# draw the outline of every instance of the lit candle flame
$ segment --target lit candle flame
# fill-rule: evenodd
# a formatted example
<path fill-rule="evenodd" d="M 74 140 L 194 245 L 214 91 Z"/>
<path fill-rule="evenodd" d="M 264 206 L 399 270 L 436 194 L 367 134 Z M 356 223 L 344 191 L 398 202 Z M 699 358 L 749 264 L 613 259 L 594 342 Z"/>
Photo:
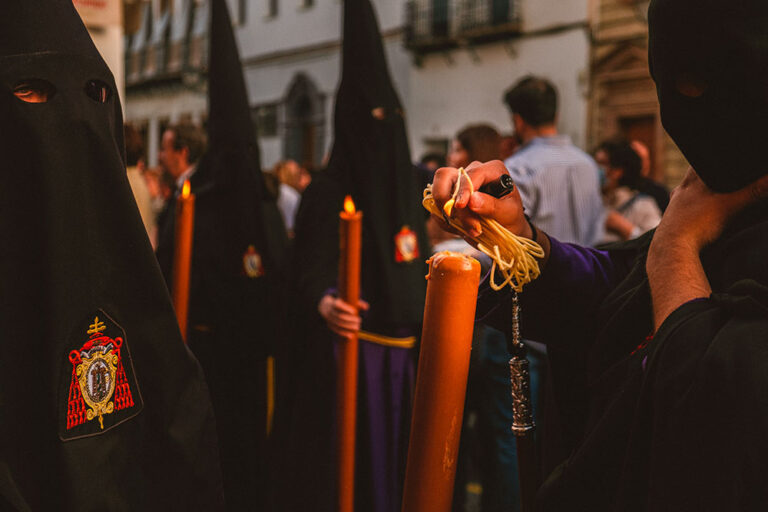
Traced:
<path fill-rule="evenodd" d="M 181 196 L 182 198 L 186 198 L 189 197 L 190 193 L 190 188 L 191 188 L 189 180 L 185 180 L 184 184 L 183 185 Z"/>
<path fill-rule="evenodd" d="M 355 205 L 351 197 L 352 196 L 347 195 L 345 198 L 344 203 L 344 209 L 346 213 L 350 214 L 354 214 L 356 211 Z"/>

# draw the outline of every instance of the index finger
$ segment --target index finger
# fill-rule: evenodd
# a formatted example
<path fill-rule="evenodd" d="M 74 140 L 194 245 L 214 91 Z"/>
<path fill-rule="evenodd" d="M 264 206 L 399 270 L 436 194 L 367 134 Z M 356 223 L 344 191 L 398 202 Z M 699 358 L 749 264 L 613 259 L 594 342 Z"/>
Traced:
<path fill-rule="evenodd" d="M 353 306 L 349 304 L 340 298 L 336 298 L 333 304 L 333 308 L 339 313 L 348 313 L 354 315 L 358 315 L 358 310 Z"/>
<path fill-rule="evenodd" d="M 472 183 L 472 187 L 475 191 L 487 183 L 493 181 L 503 174 L 508 174 L 506 166 L 499 160 L 494 160 L 484 163 L 472 162 L 466 169 Z M 457 199 L 455 203 L 455 207 L 460 208 L 465 208 L 468 204 L 471 193 L 470 186 L 466 180 L 462 180 Z"/>
<path fill-rule="evenodd" d="M 432 195 L 438 208 L 442 211 L 444 205 L 452 196 L 456 181 L 458 178 L 458 169 L 450 167 L 444 167 L 438 169 L 435 173 L 432 186 Z"/>

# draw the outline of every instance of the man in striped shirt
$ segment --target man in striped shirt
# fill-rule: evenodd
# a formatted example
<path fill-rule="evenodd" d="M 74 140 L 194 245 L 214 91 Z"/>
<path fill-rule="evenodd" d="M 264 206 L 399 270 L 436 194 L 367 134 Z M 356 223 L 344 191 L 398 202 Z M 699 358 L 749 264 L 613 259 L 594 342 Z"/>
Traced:
<path fill-rule="evenodd" d="M 511 112 L 515 133 L 522 145 L 516 153 L 504 162 L 519 190 L 525 210 L 533 223 L 561 241 L 593 246 L 604 237 L 605 211 L 600 195 L 598 167 L 591 157 L 573 145 L 569 136 L 559 134 L 556 127 L 557 107 L 557 94 L 552 84 L 546 80 L 535 76 L 529 76 L 522 79 L 505 93 L 504 100 Z"/>
<path fill-rule="evenodd" d="M 550 82 L 540 77 L 526 76 L 505 92 L 504 101 L 511 112 L 514 130 L 522 146 L 504 162 L 518 189 L 526 214 L 532 223 L 558 240 L 593 247 L 604 238 L 606 213 L 600 194 L 599 169 L 593 158 L 572 144 L 570 136 L 558 134 L 557 126 L 557 92 Z M 542 462 L 545 470 L 551 470 L 554 463 L 567 455 L 563 451 L 560 428 L 555 419 L 563 413 L 553 410 L 552 405 L 540 404 L 538 399 L 543 395 L 554 395 L 560 397 L 564 393 L 557 383 L 543 382 L 549 364 L 546 347 L 536 341 L 526 340 L 530 365 L 532 403 L 536 422 L 544 427 L 539 436 L 542 441 Z"/>

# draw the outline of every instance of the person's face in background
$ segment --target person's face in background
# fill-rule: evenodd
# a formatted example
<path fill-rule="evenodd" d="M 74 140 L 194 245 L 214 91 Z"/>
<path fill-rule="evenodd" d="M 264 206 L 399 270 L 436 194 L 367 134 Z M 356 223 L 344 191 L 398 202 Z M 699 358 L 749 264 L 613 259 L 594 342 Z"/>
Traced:
<path fill-rule="evenodd" d="M 171 130 L 166 130 L 163 135 L 159 152 L 158 157 L 159 162 L 163 169 L 171 175 L 175 179 L 182 175 L 186 171 L 189 166 L 188 157 L 188 150 L 186 147 L 178 150 L 174 147 L 175 137 L 175 133 Z"/>
<path fill-rule="evenodd" d="M 449 167 L 459 168 L 460 167 L 467 167 L 470 163 L 468 152 L 461 144 L 458 140 L 453 140 L 451 148 L 448 154 L 447 161 Z"/>
<path fill-rule="evenodd" d="M 299 170 L 299 177 L 297 183 L 296 189 L 301 193 L 303 193 L 311 182 L 312 180 L 312 176 L 306 168 L 302 166 Z"/>
<path fill-rule="evenodd" d="M 439 164 L 441 163 L 436 160 L 429 160 L 422 162 L 423 167 L 429 171 L 433 173 L 442 165 Z"/>
<path fill-rule="evenodd" d="M 507 135 L 501 137 L 499 145 L 499 151 L 500 159 L 503 161 L 512 156 L 518 150 L 520 145 L 518 138 L 513 135 Z"/>
<path fill-rule="evenodd" d="M 293 160 L 287 160 L 278 173 L 277 177 L 280 183 L 296 187 L 295 186 L 299 175 L 299 167 L 298 163 Z"/>
<path fill-rule="evenodd" d="M 604 150 L 597 150 L 594 155 L 594 159 L 597 164 L 600 171 L 600 178 L 601 188 L 603 193 L 609 193 L 618 187 L 618 183 L 623 174 L 623 169 L 611 167 L 609 156 Z"/>

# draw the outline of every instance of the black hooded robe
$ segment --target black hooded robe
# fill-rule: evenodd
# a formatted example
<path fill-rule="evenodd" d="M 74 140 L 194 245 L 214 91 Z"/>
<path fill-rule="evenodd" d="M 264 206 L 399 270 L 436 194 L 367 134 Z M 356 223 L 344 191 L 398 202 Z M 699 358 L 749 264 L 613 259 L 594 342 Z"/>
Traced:
<path fill-rule="evenodd" d="M 768 204 L 764 203 L 743 214 L 719 240 L 703 252 L 702 261 L 714 293 L 709 298 L 687 302 L 672 313 L 649 340 L 653 325 L 645 260 L 652 233 L 636 241 L 616 246 L 606 252 L 577 248 L 555 249 L 541 279 L 528 286 L 522 295 L 524 335 L 547 341 L 552 363 L 556 398 L 572 448 L 571 456 L 550 475 L 538 494 L 537 511 L 677 511 L 768 510 L 768 372 L 768 269 L 761 255 L 768 254 Z M 508 329 L 504 305 L 491 314 L 492 323 Z M 485 294 L 486 305 L 508 301 L 504 294 Z M 606 294 L 595 291 L 613 288 Z"/>
<path fill-rule="evenodd" d="M 269 501 L 266 430 L 267 412 L 266 360 L 279 342 L 283 327 L 282 258 L 286 243 L 285 230 L 274 198 L 269 196 L 263 182 L 256 136 L 251 119 L 246 87 L 232 26 L 225 0 L 211 0 L 209 88 L 208 148 L 190 179 L 191 192 L 196 195 L 189 307 L 188 344 L 200 361 L 210 388 L 216 418 L 228 510 L 263 510 Z M 157 255 L 168 285 L 172 289 L 172 262 L 174 246 L 175 200 L 166 209 Z M 250 274 L 246 261 L 251 250 L 257 254 L 261 272 Z"/>
<path fill-rule="evenodd" d="M 11 0 L 4 2 L 0 19 L 0 158 L 3 182 L 0 192 L 0 344 L 0 510 L 38 511 L 223 510 L 223 496 L 213 413 L 200 367 L 182 342 L 170 302 L 127 181 L 123 154 L 122 115 L 113 78 L 97 51 L 70 0 Z M 12 93 L 22 82 L 47 93 L 47 102 L 27 104 Z"/>

